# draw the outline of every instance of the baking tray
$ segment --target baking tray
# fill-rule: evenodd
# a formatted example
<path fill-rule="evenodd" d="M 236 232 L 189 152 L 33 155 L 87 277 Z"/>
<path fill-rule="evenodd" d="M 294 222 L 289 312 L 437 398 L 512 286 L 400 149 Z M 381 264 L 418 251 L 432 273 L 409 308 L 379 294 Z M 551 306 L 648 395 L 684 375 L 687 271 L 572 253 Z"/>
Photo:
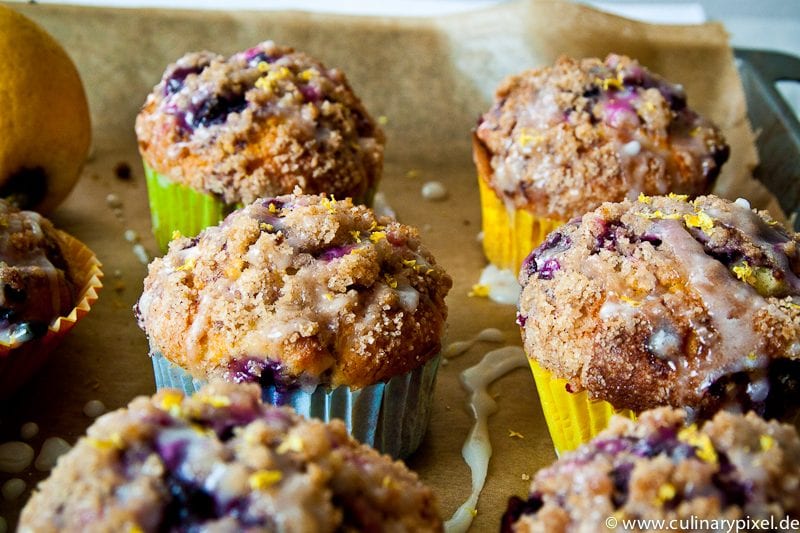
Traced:
<path fill-rule="evenodd" d="M 800 82 L 800 58 L 779 52 L 747 49 L 735 49 L 734 54 L 746 96 L 748 117 L 756 133 L 756 144 L 759 156 L 759 164 L 754 170 L 754 176 L 768 187 L 778 200 L 785 213 L 789 216 L 796 231 L 800 231 L 800 182 L 800 124 L 795 114 L 776 89 L 776 81 L 791 81 Z"/>
<path fill-rule="evenodd" d="M 18 9 L 41 23 L 73 53 L 89 93 L 95 128 L 95 150 L 74 192 L 52 217 L 57 225 L 89 244 L 105 264 L 106 286 L 96 306 L 68 338 L 38 376 L 0 410 L 0 443 L 18 438 L 20 425 L 33 419 L 43 430 L 31 443 L 38 452 L 45 437 L 60 436 L 73 443 L 91 422 L 81 411 L 86 401 L 100 398 L 111 408 L 121 407 L 138 394 L 151 394 L 154 388 L 146 341 L 132 318 L 131 308 L 140 292 L 145 270 L 121 235 L 129 228 L 138 232 L 144 245 L 153 251 L 146 195 L 132 125 L 138 107 L 167 63 L 188 50 L 204 48 L 233 51 L 267 35 L 279 42 L 288 42 L 343 68 L 374 114 L 388 116 L 389 141 L 382 189 L 402 220 L 419 227 L 426 244 L 455 280 L 450 296 L 447 343 L 471 338 L 484 327 L 501 328 L 508 344 L 519 345 L 519 331 L 514 322 L 514 308 L 467 296 L 485 262 L 475 237 L 480 227 L 480 213 L 468 133 L 478 113 L 488 108 L 492 88 L 502 77 L 525 66 L 550 63 L 559 52 L 582 57 L 616 51 L 635 56 L 669 78 L 682 80 L 704 112 L 714 111 L 732 143 L 738 142 L 730 167 L 744 173 L 755 164 L 738 77 L 724 29 L 720 24 L 664 28 L 626 21 L 575 5 L 549 0 L 524 0 L 468 15 L 430 20 L 365 19 L 280 13 L 213 13 L 96 9 L 63 6 L 23 5 Z M 489 421 L 494 451 L 473 531 L 496 531 L 508 496 L 525 494 L 529 483 L 526 478 L 555 459 L 529 370 L 520 367 L 491 387 L 500 409 Z M 430 428 L 420 451 L 407 461 L 437 493 L 445 519 L 469 496 L 470 474 L 459 453 L 473 422 L 459 378 L 462 371 L 478 362 L 495 345 L 479 344 L 440 370 Z M 419 200 L 419 186 L 434 178 L 448 186 L 449 199 L 436 205 Z M 0 501 L 0 512 L 13 528 L 21 501 Z M 122 182 L 113 175 L 119 161 L 131 164 L 133 179 Z M 112 192 L 124 202 L 119 217 L 103 201 Z M 20 476 L 31 486 L 45 474 L 30 470 Z M 772 88 L 763 75 L 751 69 L 764 88 Z M 395 50 L 390 62 L 374 51 Z M 762 174 L 772 180 L 783 174 L 773 171 Z M 585 31 L 574 32 L 575 20 L 584 25 Z M 352 43 L 371 53 L 358 54 Z M 772 160 L 762 151 L 762 162 Z M 525 438 L 512 437 L 511 429 Z"/>

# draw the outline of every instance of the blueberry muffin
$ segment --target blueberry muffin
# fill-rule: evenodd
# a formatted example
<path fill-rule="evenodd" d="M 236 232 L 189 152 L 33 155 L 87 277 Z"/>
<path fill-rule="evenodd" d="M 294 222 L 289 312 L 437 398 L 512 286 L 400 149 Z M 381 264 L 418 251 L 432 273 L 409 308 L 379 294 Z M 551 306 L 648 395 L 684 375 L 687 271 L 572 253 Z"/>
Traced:
<path fill-rule="evenodd" d="M 350 420 L 353 408 L 370 416 L 357 435 L 375 445 L 377 437 L 396 447 L 407 438 L 388 439 L 375 424 L 399 408 L 396 420 L 386 419 L 387 425 L 422 424 L 412 431 L 414 443 L 423 436 L 447 312 L 444 299 L 453 282 L 421 244 L 417 230 L 386 218 L 377 218 L 371 209 L 321 195 L 289 195 L 260 200 L 228 216 L 219 226 L 210 227 L 194 238 L 181 238 L 171 242 L 168 255 L 151 263 L 137 310 L 139 324 L 148 335 L 159 385 L 198 386 L 192 383 L 169 381 L 178 369 L 198 380 L 220 379 L 236 382 L 260 382 L 266 401 L 291 404 L 304 414 L 329 417 L 333 404 L 342 406 L 335 416 Z M 350 407 L 344 396 L 353 393 L 360 399 Z"/>
<path fill-rule="evenodd" d="M 768 417 L 788 417 L 796 411 L 798 394 L 798 357 L 800 353 L 800 256 L 798 235 L 784 228 L 765 213 L 752 211 L 745 200 L 732 202 L 709 195 L 690 202 L 682 196 L 650 197 L 642 195 L 639 200 L 609 203 L 559 228 L 525 260 L 520 275 L 522 290 L 518 316 L 525 348 L 534 369 L 543 403 L 551 402 L 557 412 L 573 401 L 602 400 L 614 408 L 636 412 L 663 405 L 684 408 L 692 418 L 705 418 L 723 407 L 740 411 L 753 410 Z M 564 425 L 563 413 L 550 420 L 552 428 Z"/>
<path fill-rule="evenodd" d="M 729 149 L 717 127 L 687 106 L 687 99 L 682 87 L 668 82 L 631 59 L 623 56 L 609 55 L 605 60 L 561 58 L 551 67 L 527 71 L 506 79 L 498 88 L 492 108 L 481 117 L 474 134 L 474 157 L 479 173 L 483 213 L 484 249 L 489 260 L 500 267 L 517 269 L 524 258 L 555 227 L 598 206 L 603 202 L 637 198 L 638 194 L 666 194 L 670 192 L 695 195 L 709 192 L 723 164 L 728 158 Z"/>
<path fill-rule="evenodd" d="M 43 363 L 63 336 L 89 309 L 90 305 L 97 297 L 96 292 L 101 286 L 99 264 L 92 252 L 77 240 L 54 227 L 51 222 L 34 211 L 21 211 L 6 201 L 0 200 L 0 313 L 0 398 L 9 395 L 25 382 Z"/>
<path fill-rule="evenodd" d="M 368 113 L 340 70 L 329 68 L 305 54 L 269 41 L 227 58 L 210 52 L 189 53 L 168 67 L 146 101 L 135 122 L 139 146 L 146 167 L 154 230 L 163 248 L 175 229 L 191 237 L 204 227 L 215 224 L 238 204 L 249 204 L 257 198 L 291 193 L 296 186 L 311 194 L 326 193 L 340 198 L 351 197 L 362 203 L 370 203 L 382 171 L 384 135 Z"/>
<path fill-rule="evenodd" d="M 686 531 L 730 530 L 738 520 L 772 520 L 777 528 L 782 521 L 800 520 L 800 441 L 794 426 L 765 421 L 752 413 L 745 415 L 721 412 L 705 424 L 684 426 L 683 412 L 668 407 L 643 413 L 637 423 L 617 416 L 608 428 L 589 443 L 566 455 L 549 467 L 538 472 L 532 482 L 528 499 L 511 498 L 501 526 L 502 533 L 589 531 L 639 531 L 647 528 L 643 525 L 626 526 L 626 520 L 660 520 Z M 724 527 L 707 526 L 726 520 Z"/>
<path fill-rule="evenodd" d="M 154 532 L 161 531 L 443 531 L 434 493 L 400 462 L 394 462 L 350 438 L 340 422 L 325 423 L 302 419 L 290 409 L 261 404 L 258 386 L 221 383 L 207 387 L 189 399 L 174 390 L 161 390 L 153 398 L 139 397 L 127 407 L 100 417 L 69 453 L 62 457 L 49 478 L 41 483 L 21 513 L 19 531 L 82 531 L 86 530 Z"/>
<path fill-rule="evenodd" d="M 0 277 L 3 289 L 0 293 L 0 342 L 11 344 L 28 340 L 43 335 L 54 318 L 68 313 L 74 305 L 77 289 L 71 269 L 64 256 L 62 236 L 47 219 L 32 211 L 22 211 L 0 199 Z"/>

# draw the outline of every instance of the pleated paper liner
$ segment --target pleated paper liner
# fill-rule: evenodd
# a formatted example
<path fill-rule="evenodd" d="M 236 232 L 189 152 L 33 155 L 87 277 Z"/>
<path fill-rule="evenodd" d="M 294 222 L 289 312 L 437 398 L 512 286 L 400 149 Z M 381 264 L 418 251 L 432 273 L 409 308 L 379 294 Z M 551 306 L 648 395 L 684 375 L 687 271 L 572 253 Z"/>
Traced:
<path fill-rule="evenodd" d="M 210 194 L 198 192 L 191 188 L 174 182 L 160 174 L 144 163 L 145 173 L 151 214 L 152 230 L 161 251 L 165 252 L 176 231 L 185 236 L 194 236 L 207 227 L 218 224 L 225 216 L 237 208 L 237 205 L 231 205 Z"/>
<path fill-rule="evenodd" d="M 499 268 L 511 270 L 517 273 L 526 257 L 545 240 L 548 234 L 563 224 L 563 221 L 537 216 L 523 209 L 509 210 L 503 201 L 488 184 L 488 180 L 492 173 L 488 154 L 478 139 L 473 134 L 473 157 L 477 168 L 482 217 L 483 247 L 485 256 L 491 263 Z"/>
<path fill-rule="evenodd" d="M 151 168 L 147 163 L 143 162 L 146 179 L 151 216 L 152 230 L 161 252 L 165 253 L 176 231 L 183 236 L 193 237 L 207 227 L 216 225 L 235 209 L 242 207 L 242 204 L 228 204 L 214 195 L 197 191 L 184 185 L 176 183 Z M 371 206 L 376 192 L 374 187 L 365 193 L 364 198 L 354 198 L 353 202 Z"/>
<path fill-rule="evenodd" d="M 301 415 L 327 421 L 338 419 L 344 421 L 348 431 L 357 440 L 397 459 L 406 458 L 418 448 L 426 432 L 431 412 L 432 397 L 441 356 L 437 355 L 420 368 L 395 377 L 384 383 L 379 383 L 357 390 L 342 386 L 330 389 L 319 385 L 311 394 L 301 390 L 279 391 L 273 386 L 262 386 L 262 397 L 265 402 L 277 405 L 291 406 Z M 175 388 L 192 395 L 206 383 L 194 378 L 182 369 L 159 354 L 152 357 L 157 388 Z"/>
<path fill-rule="evenodd" d="M 98 292 L 102 286 L 102 277 L 101 264 L 92 251 L 81 242 L 64 232 L 57 230 L 62 242 L 62 254 L 70 269 L 79 289 L 74 308 L 65 316 L 60 316 L 54 319 L 43 336 L 25 341 L 4 342 L 0 341 L 0 397 L 7 397 L 17 390 L 35 374 L 44 364 L 54 349 L 73 326 L 90 311 L 92 305 L 98 298 Z"/>
<path fill-rule="evenodd" d="M 607 427 L 612 415 L 620 415 L 635 420 L 637 416 L 630 410 L 616 410 L 609 402 L 591 399 L 587 391 L 575 393 L 568 392 L 566 380 L 555 377 L 530 357 L 530 363 L 546 422 L 557 454 L 572 450 L 589 441 Z"/>

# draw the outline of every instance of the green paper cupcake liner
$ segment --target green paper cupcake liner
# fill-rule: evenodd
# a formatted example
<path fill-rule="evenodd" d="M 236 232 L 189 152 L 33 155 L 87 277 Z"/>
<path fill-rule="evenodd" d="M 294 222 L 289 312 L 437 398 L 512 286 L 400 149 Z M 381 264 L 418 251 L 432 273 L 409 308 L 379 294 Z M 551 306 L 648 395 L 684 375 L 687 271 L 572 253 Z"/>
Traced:
<path fill-rule="evenodd" d="M 207 227 L 218 224 L 225 216 L 240 206 L 228 204 L 210 194 L 198 192 L 188 187 L 174 182 L 154 170 L 144 163 L 152 223 L 152 230 L 161 251 L 165 252 L 176 231 L 184 236 L 193 237 Z"/>

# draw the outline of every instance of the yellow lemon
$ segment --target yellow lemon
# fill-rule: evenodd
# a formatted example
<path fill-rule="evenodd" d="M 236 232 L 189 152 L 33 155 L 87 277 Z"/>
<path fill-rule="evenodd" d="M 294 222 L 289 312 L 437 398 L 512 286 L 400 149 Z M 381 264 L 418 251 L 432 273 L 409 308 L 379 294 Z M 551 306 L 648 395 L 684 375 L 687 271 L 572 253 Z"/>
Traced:
<path fill-rule="evenodd" d="M 84 89 L 75 65 L 56 40 L 35 23 L 8 7 L 0 6 L 0 197 L 8 198 L 24 208 L 45 212 L 52 210 L 67 196 L 77 180 L 88 153 L 91 136 L 90 116 Z"/>

